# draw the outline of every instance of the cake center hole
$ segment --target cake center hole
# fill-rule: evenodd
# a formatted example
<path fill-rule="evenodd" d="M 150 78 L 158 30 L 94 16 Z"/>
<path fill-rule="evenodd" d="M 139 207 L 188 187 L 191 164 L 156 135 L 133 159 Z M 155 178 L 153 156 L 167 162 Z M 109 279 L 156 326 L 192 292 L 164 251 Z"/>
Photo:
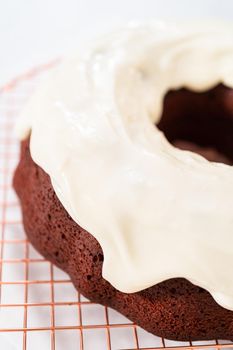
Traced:
<path fill-rule="evenodd" d="M 158 125 L 159 129 L 163 131 L 168 140 L 174 145 L 180 149 L 189 150 L 200 154 L 210 161 L 220 162 L 226 164 L 233 165 L 233 90 L 223 85 L 219 85 L 214 88 L 205 92 L 199 93 L 184 89 L 173 91 L 169 91 L 165 97 L 162 117 Z"/>

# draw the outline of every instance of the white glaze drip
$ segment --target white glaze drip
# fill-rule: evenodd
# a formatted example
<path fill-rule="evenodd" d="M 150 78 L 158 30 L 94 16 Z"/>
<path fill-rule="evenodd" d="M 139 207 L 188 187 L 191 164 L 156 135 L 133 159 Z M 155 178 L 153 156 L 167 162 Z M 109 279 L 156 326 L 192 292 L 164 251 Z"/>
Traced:
<path fill-rule="evenodd" d="M 31 129 L 31 151 L 33 159 L 50 175 L 55 192 L 66 209 L 75 221 L 92 234 L 100 243 L 104 253 L 103 277 L 122 292 L 137 292 L 172 277 L 183 277 L 208 290 L 222 306 L 233 310 L 233 280 L 231 268 L 233 262 L 233 167 L 225 165 L 212 163 L 193 153 L 179 150 L 168 143 L 164 136 L 154 125 L 160 118 L 163 98 L 168 90 L 186 87 L 196 91 L 202 91 L 221 83 L 233 88 L 233 31 L 231 25 L 169 25 L 159 22 L 130 26 L 106 37 L 63 63 L 40 88 L 26 108 L 18 125 L 18 131 L 21 139 L 25 138 Z"/>

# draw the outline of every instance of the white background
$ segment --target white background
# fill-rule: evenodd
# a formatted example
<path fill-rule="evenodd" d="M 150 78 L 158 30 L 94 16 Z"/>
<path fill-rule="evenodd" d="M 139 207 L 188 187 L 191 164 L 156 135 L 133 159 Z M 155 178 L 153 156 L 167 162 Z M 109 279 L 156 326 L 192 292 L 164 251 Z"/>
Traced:
<path fill-rule="evenodd" d="M 82 41 L 115 27 L 120 24 L 133 19 L 155 18 L 164 19 L 218 18 L 223 19 L 233 20 L 233 0 L 0 0 L 0 86 L 14 77 L 24 72 L 35 65 L 46 62 L 80 45 Z"/>

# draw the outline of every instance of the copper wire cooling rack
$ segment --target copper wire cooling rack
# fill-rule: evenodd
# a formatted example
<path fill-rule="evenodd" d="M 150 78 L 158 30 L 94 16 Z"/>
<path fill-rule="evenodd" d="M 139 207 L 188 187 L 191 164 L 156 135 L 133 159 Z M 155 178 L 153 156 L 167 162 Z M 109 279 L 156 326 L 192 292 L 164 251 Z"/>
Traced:
<path fill-rule="evenodd" d="M 75 290 L 68 276 L 47 261 L 32 248 L 25 236 L 21 219 L 19 204 L 11 184 L 13 172 L 19 158 L 19 145 L 14 135 L 13 127 L 16 119 L 23 106 L 39 81 L 45 77 L 47 72 L 54 63 L 50 63 L 33 70 L 11 82 L 0 90 L 0 228 L 1 232 L 0 249 L 0 308 L 0 349 L 7 350 L 35 350 L 39 349 L 48 350 L 107 350 L 126 349 L 130 350 L 175 349 L 214 349 L 233 348 L 233 343 L 218 341 L 183 343 L 171 341 L 154 336 L 146 332 L 112 309 L 93 303 L 86 299 Z"/>

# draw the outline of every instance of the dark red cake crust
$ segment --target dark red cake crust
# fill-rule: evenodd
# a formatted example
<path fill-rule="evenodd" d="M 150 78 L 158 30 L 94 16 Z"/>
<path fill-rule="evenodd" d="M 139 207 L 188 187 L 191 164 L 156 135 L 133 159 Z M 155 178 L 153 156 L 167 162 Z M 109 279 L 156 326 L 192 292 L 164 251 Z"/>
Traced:
<path fill-rule="evenodd" d="M 20 162 L 16 170 L 14 178 L 14 186 L 21 202 L 25 230 L 30 241 L 41 254 L 69 274 L 75 286 L 81 293 L 92 301 L 114 308 L 143 328 L 156 335 L 166 338 L 178 340 L 203 340 L 220 338 L 225 339 L 233 339 L 233 312 L 220 307 L 213 299 L 208 292 L 181 278 L 172 279 L 161 283 L 143 291 L 131 294 L 126 294 L 118 291 L 102 278 L 103 253 L 99 244 L 93 236 L 75 223 L 60 203 L 54 191 L 49 177 L 40 167 L 35 164 L 30 155 L 28 141 L 24 141 L 22 145 Z M 163 260 L 166 264 L 166 255 Z"/>

